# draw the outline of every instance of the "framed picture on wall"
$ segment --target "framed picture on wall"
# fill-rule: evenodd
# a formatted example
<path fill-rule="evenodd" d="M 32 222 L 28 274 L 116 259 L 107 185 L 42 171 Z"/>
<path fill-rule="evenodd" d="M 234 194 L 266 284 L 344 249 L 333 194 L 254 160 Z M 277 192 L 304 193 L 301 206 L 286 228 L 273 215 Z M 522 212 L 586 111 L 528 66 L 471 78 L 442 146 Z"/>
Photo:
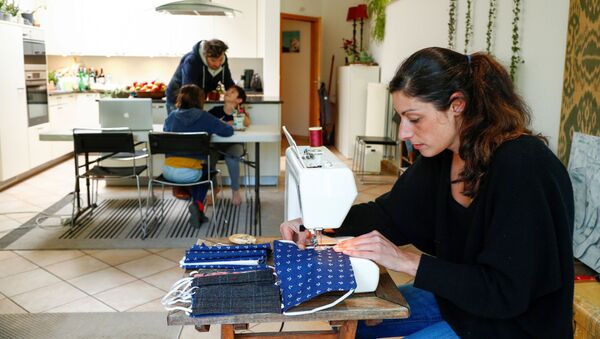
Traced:
<path fill-rule="evenodd" d="M 300 31 L 282 31 L 282 53 L 300 53 Z"/>

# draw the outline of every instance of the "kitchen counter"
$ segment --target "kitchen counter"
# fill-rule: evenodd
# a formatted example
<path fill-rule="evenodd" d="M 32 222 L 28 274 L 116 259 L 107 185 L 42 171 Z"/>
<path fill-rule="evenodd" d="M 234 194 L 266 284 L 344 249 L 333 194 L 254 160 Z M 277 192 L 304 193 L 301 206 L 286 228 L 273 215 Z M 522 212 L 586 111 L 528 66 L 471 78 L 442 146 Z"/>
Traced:
<path fill-rule="evenodd" d="M 97 93 L 102 94 L 110 92 L 110 91 L 100 90 L 96 90 L 76 91 L 56 90 L 51 90 L 53 91 L 48 91 L 48 95 L 51 96 L 74 94 L 76 94 Z"/>
<path fill-rule="evenodd" d="M 246 104 L 261 104 L 282 103 L 279 97 L 273 96 L 265 96 L 261 94 L 256 94 L 252 93 L 247 95 Z M 111 91 L 98 90 L 76 91 L 72 91 L 54 90 L 52 91 L 48 91 L 48 96 L 53 96 L 73 94 L 98 93 L 103 94 Z M 208 104 L 222 105 L 224 102 L 221 100 L 206 100 L 205 103 Z M 153 99 L 152 102 L 155 103 L 163 103 L 166 101 L 166 97 L 161 99 Z"/>
<path fill-rule="evenodd" d="M 247 95 L 246 104 L 270 104 L 277 103 L 281 104 L 282 102 L 279 97 L 266 97 L 262 95 L 255 94 Z M 204 104 L 224 105 L 224 100 L 206 100 Z M 164 98 L 162 99 L 152 100 L 153 103 L 163 103 L 167 100 Z"/>

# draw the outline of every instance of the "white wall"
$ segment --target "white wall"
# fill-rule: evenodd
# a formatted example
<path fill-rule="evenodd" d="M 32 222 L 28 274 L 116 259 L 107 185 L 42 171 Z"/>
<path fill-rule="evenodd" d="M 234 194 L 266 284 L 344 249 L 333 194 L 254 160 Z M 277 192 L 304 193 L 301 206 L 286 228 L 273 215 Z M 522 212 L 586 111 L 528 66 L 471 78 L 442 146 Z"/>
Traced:
<path fill-rule="evenodd" d="M 311 45 L 311 23 L 294 20 L 282 20 L 281 27 L 281 31 L 300 31 L 300 53 L 281 53 L 281 100 L 283 101 L 282 110 L 282 125 L 285 125 L 292 135 L 308 136 L 309 109 L 310 95 L 310 67 Z"/>
<path fill-rule="evenodd" d="M 556 152 L 558 141 L 568 13 L 569 0 L 554 0 L 550 6 L 546 0 L 531 0 L 522 2 L 521 23 L 521 42 L 522 56 L 526 63 L 519 65 L 516 86 L 518 91 L 529 105 L 532 111 L 532 128 L 548 137 L 551 149 Z M 387 8 L 386 33 L 385 40 L 382 44 L 371 47 L 376 60 L 380 62 L 382 69 L 382 82 L 388 82 L 393 76 L 396 69 L 405 58 L 421 48 L 433 46 L 447 47 L 448 6 L 446 1 L 441 6 L 439 1 L 431 0 L 403 0 L 392 2 Z M 512 2 L 497 1 L 498 10 L 493 53 L 506 67 L 510 64 L 512 23 Z M 473 2 L 473 12 L 474 34 L 469 53 L 485 49 L 485 35 L 487 24 L 488 2 Z M 462 52 L 464 48 L 465 1 L 459 0 L 456 50 Z"/>
<path fill-rule="evenodd" d="M 322 17 L 321 24 L 321 81 L 325 83 L 329 86 L 328 81 L 331 64 L 331 57 L 335 54 L 334 71 L 332 79 L 331 100 L 335 102 L 336 90 L 337 68 L 345 64 L 344 58 L 345 54 L 342 48 L 342 38 L 352 39 L 352 22 L 346 22 L 346 17 L 348 8 L 366 2 L 363 0 L 281 0 L 281 12 L 284 13 L 318 17 Z M 370 41 L 370 20 L 364 21 L 363 32 L 363 49 L 368 50 Z M 357 21 L 357 31 L 356 35 L 357 43 L 360 44 L 360 25 Z"/>
<path fill-rule="evenodd" d="M 263 69 L 263 91 L 265 96 L 279 97 L 280 91 L 280 61 L 279 63 L 280 39 L 279 35 L 280 33 L 280 0 L 260 0 L 258 3 L 259 7 L 259 11 L 262 21 L 261 25 L 264 24 L 264 41 L 259 40 L 259 44 L 264 48 Z"/>

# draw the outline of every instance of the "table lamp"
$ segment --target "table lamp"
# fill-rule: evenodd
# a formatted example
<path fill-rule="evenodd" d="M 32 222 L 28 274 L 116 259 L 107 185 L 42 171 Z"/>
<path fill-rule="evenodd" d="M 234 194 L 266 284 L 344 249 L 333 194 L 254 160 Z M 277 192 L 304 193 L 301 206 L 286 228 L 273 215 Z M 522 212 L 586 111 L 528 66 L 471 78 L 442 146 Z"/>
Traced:
<path fill-rule="evenodd" d="M 363 49 L 363 20 L 368 18 L 367 4 L 361 4 L 357 6 L 355 8 L 354 19 L 356 20 L 360 19 L 360 51 L 364 50 Z"/>
<path fill-rule="evenodd" d="M 356 22 L 357 16 L 356 18 L 357 7 L 349 7 L 348 9 L 346 21 L 353 21 L 353 38 L 352 40 L 353 44 L 353 48 L 356 52 L 356 36 L 355 38 L 356 32 Z"/>

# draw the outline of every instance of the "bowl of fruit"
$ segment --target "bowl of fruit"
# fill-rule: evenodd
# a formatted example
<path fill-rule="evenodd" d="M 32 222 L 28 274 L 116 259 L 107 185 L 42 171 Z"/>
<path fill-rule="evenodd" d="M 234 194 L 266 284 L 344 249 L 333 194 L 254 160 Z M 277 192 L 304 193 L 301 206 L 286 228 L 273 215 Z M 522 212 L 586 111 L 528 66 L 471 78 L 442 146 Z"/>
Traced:
<path fill-rule="evenodd" d="M 135 82 L 129 87 L 129 91 L 137 97 L 141 98 L 162 99 L 165 95 L 166 87 L 167 87 L 165 83 L 157 81 L 153 81 L 149 82 Z"/>

